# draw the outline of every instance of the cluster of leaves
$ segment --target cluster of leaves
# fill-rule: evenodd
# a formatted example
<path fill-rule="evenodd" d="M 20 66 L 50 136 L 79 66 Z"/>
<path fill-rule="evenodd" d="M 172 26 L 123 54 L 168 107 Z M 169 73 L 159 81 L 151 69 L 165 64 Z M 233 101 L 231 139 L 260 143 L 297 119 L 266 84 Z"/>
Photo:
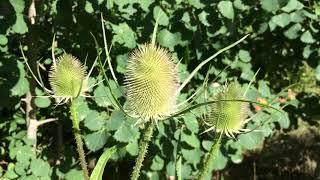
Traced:
<path fill-rule="evenodd" d="M 292 76 L 305 59 L 313 70 L 309 75 L 318 78 L 311 83 L 316 86 L 319 79 L 319 30 L 320 4 L 316 1 L 290 0 L 261 0 L 257 1 L 229 0 L 207 2 L 198 0 L 154 1 L 150 0 L 112 1 L 101 0 L 67 1 L 60 0 L 36 1 L 37 16 L 35 25 L 30 24 L 27 14 L 30 2 L 22 0 L 0 1 L 0 92 L 1 96 L 0 113 L 0 175 L 10 179 L 27 177 L 33 179 L 37 177 L 46 178 L 57 177 L 71 179 L 81 176 L 81 172 L 76 166 L 76 155 L 71 136 L 71 124 L 67 121 L 68 115 L 65 107 L 53 107 L 50 99 L 34 98 L 37 119 L 59 117 L 58 123 L 45 125 L 39 130 L 37 152 L 32 151 L 31 143 L 26 140 L 26 125 L 23 112 L 26 104 L 19 100 L 30 91 L 37 95 L 45 95 L 30 82 L 20 56 L 19 43 L 23 44 L 23 49 L 39 59 L 44 69 L 49 69 L 52 62 L 50 52 L 52 36 L 55 32 L 58 45 L 55 54 L 61 54 L 64 50 L 71 53 L 89 64 L 96 58 L 96 48 L 90 32 L 95 36 L 101 46 L 103 45 L 100 17 L 100 12 L 105 16 L 108 41 L 112 43 L 111 58 L 118 77 L 124 74 L 128 56 L 138 45 L 150 40 L 154 22 L 159 12 L 163 14 L 159 22 L 160 27 L 157 37 L 157 43 L 171 51 L 177 60 L 182 59 L 179 64 L 180 80 L 183 81 L 194 67 L 214 52 L 231 43 L 248 33 L 252 34 L 247 42 L 232 49 L 220 56 L 211 66 L 202 69 L 178 98 L 181 103 L 200 87 L 208 72 L 210 80 L 218 76 L 216 83 L 238 80 L 245 88 L 258 68 L 262 67 L 256 85 L 248 91 L 247 98 L 252 101 L 261 100 L 265 103 L 280 108 L 284 102 L 278 101 L 279 96 L 286 98 L 288 104 L 298 106 L 299 102 L 285 93 L 276 94 L 276 92 L 293 82 L 298 83 Z M 94 98 L 88 100 L 80 99 L 78 110 L 81 117 L 81 127 L 90 162 L 99 157 L 104 148 L 119 144 L 117 151 L 111 158 L 113 162 L 108 168 L 113 172 L 122 171 L 127 172 L 131 167 L 123 167 L 122 163 L 131 165 L 138 152 L 138 142 L 140 131 L 133 120 L 125 116 L 122 112 L 113 109 L 109 91 L 105 84 L 101 83 L 91 91 Z M 181 163 L 182 178 L 187 179 L 196 174 L 201 164 L 202 157 L 210 148 L 214 139 L 210 134 L 199 135 L 203 130 L 197 120 L 202 116 L 200 112 L 194 111 L 171 121 L 159 122 L 152 143 L 142 174 L 150 179 L 175 175 L 176 162 Z M 247 126 L 252 129 L 258 127 L 257 131 L 239 135 L 236 139 L 225 140 L 211 169 L 220 170 L 225 168 L 229 162 L 242 163 L 244 151 L 256 149 L 265 139 L 275 133 L 276 129 L 289 127 L 290 123 L 287 118 L 276 113 L 271 109 L 261 111 L 256 107 L 257 114 Z M 110 81 L 116 97 L 123 101 L 122 90 L 117 90 L 116 82 Z M 89 82 L 100 81 L 102 78 L 98 71 Z M 215 86 L 210 84 L 210 91 L 215 92 Z M 109 175 L 119 179 L 119 173 Z"/>

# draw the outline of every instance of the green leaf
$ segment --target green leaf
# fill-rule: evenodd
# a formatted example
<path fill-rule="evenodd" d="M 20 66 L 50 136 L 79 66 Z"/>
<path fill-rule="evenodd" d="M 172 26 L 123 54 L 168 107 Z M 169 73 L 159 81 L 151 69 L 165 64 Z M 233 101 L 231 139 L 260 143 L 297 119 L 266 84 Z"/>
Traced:
<path fill-rule="evenodd" d="M 14 9 L 16 13 L 20 13 L 22 14 L 24 10 L 25 6 L 25 1 L 23 0 L 9 0 Z"/>
<path fill-rule="evenodd" d="M 35 105 L 40 108 L 46 108 L 50 106 L 51 102 L 52 101 L 48 98 L 50 97 L 36 97 L 34 101 Z"/>
<path fill-rule="evenodd" d="M 238 138 L 241 145 L 246 149 L 252 150 L 256 148 L 257 146 L 258 145 L 263 142 L 264 138 L 263 134 L 262 132 L 258 132 L 252 131 L 252 132 L 244 134 L 240 134 Z"/>
<path fill-rule="evenodd" d="M 126 118 L 125 119 L 125 115 L 122 111 L 118 110 L 114 110 L 116 111 L 113 111 L 110 118 L 107 122 L 107 126 L 109 130 L 118 130 L 119 128 L 124 122 Z"/>
<path fill-rule="evenodd" d="M 123 142 L 131 142 L 139 138 L 139 132 L 137 127 L 133 126 L 133 124 L 129 122 L 128 123 L 128 119 L 127 121 L 123 122 L 120 126 L 115 133 L 113 137 L 118 141 Z"/>
<path fill-rule="evenodd" d="M 104 130 L 100 131 L 98 131 L 87 135 L 86 134 L 84 138 L 86 146 L 92 151 L 96 151 L 102 148 L 106 143 L 108 138 L 109 138 L 109 134 Z"/>
<path fill-rule="evenodd" d="M 27 146 L 19 146 L 12 148 L 10 152 L 10 156 L 11 156 L 15 157 L 17 161 L 24 163 L 28 163 L 30 159 L 35 157 L 35 154 L 33 152 L 31 147 Z"/>
<path fill-rule="evenodd" d="M 26 23 L 25 22 L 22 14 L 16 14 L 16 20 L 15 24 L 11 27 L 13 32 L 16 33 L 20 34 L 24 34 L 28 32 L 28 28 Z"/>
<path fill-rule="evenodd" d="M 250 62 L 251 61 L 251 57 L 249 52 L 245 50 L 243 50 L 241 49 L 238 54 L 238 55 L 241 61 L 242 60 L 244 62 Z"/>
<path fill-rule="evenodd" d="M 282 13 L 278 15 L 272 17 L 271 21 L 275 23 L 277 25 L 283 28 L 287 26 L 291 22 L 291 18 L 289 14 L 285 13 Z"/>
<path fill-rule="evenodd" d="M 231 1 L 220 1 L 218 5 L 218 9 L 223 16 L 229 19 L 233 20 L 234 18 L 234 12 L 233 5 Z"/>
<path fill-rule="evenodd" d="M 206 26 L 210 26 L 209 22 L 207 20 L 207 16 L 210 14 L 206 13 L 208 12 L 202 11 L 198 16 L 199 19 L 202 24 Z"/>
<path fill-rule="evenodd" d="M 124 74 L 126 71 L 126 67 L 128 58 L 128 54 L 121 54 L 123 55 L 119 55 L 116 57 L 117 65 L 116 71 L 119 73 L 120 73 Z"/>
<path fill-rule="evenodd" d="M 161 25 L 166 26 L 169 24 L 169 18 L 165 12 L 160 8 L 162 7 L 156 6 L 155 6 L 153 10 L 153 15 L 155 22 L 160 14 L 161 15 L 158 22 L 160 26 Z"/>
<path fill-rule="evenodd" d="M 188 113 L 184 115 L 183 116 L 183 120 L 186 126 L 190 131 L 194 133 L 198 133 L 199 131 L 199 126 L 198 122 L 196 118 L 193 114 L 189 113 Z"/>
<path fill-rule="evenodd" d="M 7 170 L 5 174 L 4 173 L 4 178 L 13 179 L 15 179 L 19 177 L 15 172 L 14 167 L 15 169 L 15 164 L 13 163 L 9 163 L 7 167 Z"/>
<path fill-rule="evenodd" d="M 259 90 L 262 96 L 265 97 L 270 97 L 271 95 L 270 89 L 267 84 L 266 81 L 262 80 L 261 79 L 258 83 L 259 87 Z"/>
<path fill-rule="evenodd" d="M 14 96 L 22 96 L 26 94 L 29 90 L 29 83 L 27 79 L 25 77 L 26 71 L 25 73 L 24 67 L 22 62 L 18 61 L 17 62 L 17 66 L 19 70 L 19 78 L 17 82 L 11 90 L 11 95 Z"/>
<path fill-rule="evenodd" d="M 139 3 L 141 8 L 146 12 L 149 12 L 149 6 L 155 1 L 151 0 L 140 0 L 136 2 Z"/>
<path fill-rule="evenodd" d="M 1 34 L 0 35 L 0 45 L 6 45 L 8 42 L 8 40 L 6 36 Z"/>
<path fill-rule="evenodd" d="M 33 174 L 34 175 L 40 177 L 52 176 L 51 175 L 52 171 L 50 165 L 46 162 L 41 159 L 35 159 L 31 161 L 30 168 Z"/>
<path fill-rule="evenodd" d="M 162 170 L 162 169 L 164 165 L 164 161 L 160 156 L 156 155 L 153 159 L 152 161 L 151 168 L 150 166 L 151 170 L 157 171 Z"/>
<path fill-rule="evenodd" d="M 98 105 L 99 106 L 104 107 L 108 107 L 115 103 L 112 97 L 112 95 L 108 87 L 103 85 L 101 82 L 95 90 L 94 89 L 94 94 L 95 100 Z M 116 83 L 112 80 L 109 80 L 110 86 L 114 95 L 118 98 L 122 95 L 120 91 L 117 87 Z"/>
<path fill-rule="evenodd" d="M 199 1 L 201 0 L 188 0 L 189 4 L 193 6 L 198 9 L 201 9 L 205 7 L 206 6 Z"/>
<path fill-rule="evenodd" d="M 64 179 L 69 180 L 82 180 L 83 178 L 83 172 L 80 170 L 74 169 L 72 169 L 66 173 Z"/>
<path fill-rule="evenodd" d="M 289 39 L 295 39 L 300 36 L 299 35 L 298 33 L 301 31 L 302 26 L 299 24 L 295 24 L 291 26 L 288 30 L 284 32 L 284 35 Z"/>
<path fill-rule="evenodd" d="M 102 129 L 106 122 L 100 115 L 97 111 L 90 111 L 90 112 L 85 119 L 84 123 L 86 127 L 90 129 L 92 131 L 94 131 Z"/>
<path fill-rule="evenodd" d="M 138 155 L 139 149 L 138 142 L 136 141 L 131 141 L 126 147 L 127 152 L 132 156 L 134 156 Z"/>
<path fill-rule="evenodd" d="M 275 11 L 279 9 L 279 4 L 278 0 L 261 0 L 261 5 L 262 9 L 263 9 L 269 12 Z"/>
<path fill-rule="evenodd" d="M 318 65 L 315 70 L 316 76 L 316 78 L 319 82 L 320 80 L 320 65 Z"/>
<path fill-rule="evenodd" d="M 195 166 L 200 162 L 201 156 L 201 150 L 197 148 L 198 149 L 187 150 L 189 149 L 182 149 L 181 151 L 183 155 L 183 158 L 189 163 L 193 164 Z"/>
<path fill-rule="evenodd" d="M 106 150 L 104 152 L 100 157 L 90 177 L 90 180 L 102 180 L 103 173 L 108 160 L 111 156 L 116 150 L 116 146 L 112 146 L 114 147 L 109 148 Z"/>
<path fill-rule="evenodd" d="M 221 170 L 225 168 L 227 164 L 228 159 L 222 154 L 220 149 L 219 148 L 217 152 L 214 156 L 214 159 L 212 164 L 211 162 L 212 168 L 212 169 L 217 170 Z"/>
<path fill-rule="evenodd" d="M 182 131 L 182 135 L 181 140 L 185 142 L 189 145 L 194 148 L 199 148 L 200 146 L 200 142 L 198 138 L 192 133 L 189 135 L 183 132 Z"/>
<path fill-rule="evenodd" d="M 162 29 L 158 34 L 158 40 L 159 44 L 170 49 L 172 51 L 173 51 L 175 46 L 178 45 L 181 40 L 181 34 L 180 32 L 174 33 L 172 33 L 166 29 Z"/>
<path fill-rule="evenodd" d="M 317 41 L 313 38 L 313 37 L 309 30 L 308 30 L 302 34 L 300 38 L 301 41 L 307 44 L 311 44 Z"/>
<path fill-rule="evenodd" d="M 304 6 L 302 3 L 297 0 L 289 0 L 289 1 L 286 6 L 282 7 L 282 10 L 286 12 L 290 12 L 294 10 L 299 10 L 303 8 Z"/>
<path fill-rule="evenodd" d="M 113 36 L 112 43 L 114 44 L 116 42 L 120 44 L 126 46 L 124 47 L 132 48 L 136 47 L 135 32 L 129 27 L 127 23 L 119 23 L 121 24 L 117 25 L 112 24 L 113 33 L 115 33 L 115 35 Z"/>
<path fill-rule="evenodd" d="M 94 11 L 93 6 L 92 8 L 92 3 L 87 0 L 85 6 L 85 11 L 88 13 L 93 13 Z"/>

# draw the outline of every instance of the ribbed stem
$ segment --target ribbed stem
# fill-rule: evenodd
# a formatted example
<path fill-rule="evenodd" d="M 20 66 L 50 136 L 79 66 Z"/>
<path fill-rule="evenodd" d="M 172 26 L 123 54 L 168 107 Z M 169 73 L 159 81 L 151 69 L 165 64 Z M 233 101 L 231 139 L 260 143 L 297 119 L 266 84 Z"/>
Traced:
<path fill-rule="evenodd" d="M 83 148 L 83 143 L 81 137 L 79 125 L 79 120 L 80 122 L 78 115 L 76 111 L 76 101 L 72 100 L 74 101 L 71 101 L 70 111 L 72 123 L 73 125 L 73 132 L 75 137 L 77 148 L 77 149 L 79 156 L 80 162 L 82 169 L 84 177 L 85 180 L 89 180 L 89 175 L 85 158 L 85 154 Z"/>
<path fill-rule="evenodd" d="M 207 157 L 203 167 L 201 171 L 200 172 L 198 180 L 202 180 L 205 179 L 206 176 L 208 172 L 210 167 L 211 167 L 211 163 L 213 162 L 214 158 L 217 153 L 218 149 L 219 150 L 222 134 L 221 132 L 220 135 L 218 139 L 213 145 Z"/>
<path fill-rule="evenodd" d="M 154 123 L 151 121 L 147 123 L 146 122 L 146 126 L 145 131 L 141 140 L 140 139 L 139 149 L 139 153 L 131 176 L 131 180 L 136 180 L 139 178 L 140 172 L 142 165 L 142 163 L 147 152 L 147 150 L 149 142 L 151 139 L 153 132 Z"/>

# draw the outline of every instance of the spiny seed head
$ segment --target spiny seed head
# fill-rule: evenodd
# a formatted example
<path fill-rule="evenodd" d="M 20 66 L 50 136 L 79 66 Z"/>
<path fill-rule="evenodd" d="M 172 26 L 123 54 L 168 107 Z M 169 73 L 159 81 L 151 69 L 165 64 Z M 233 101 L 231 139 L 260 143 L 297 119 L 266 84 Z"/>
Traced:
<path fill-rule="evenodd" d="M 71 55 L 66 53 L 61 56 L 58 59 L 55 65 L 52 66 L 49 74 L 49 81 L 53 91 L 54 95 L 55 96 L 56 96 L 58 100 L 68 100 L 76 97 L 84 93 L 84 92 L 87 88 L 86 87 L 86 71 L 84 67 L 78 59 Z"/>
<path fill-rule="evenodd" d="M 210 126 L 211 129 L 216 129 L 217 131 L 221 131 L 230 137 L 230 136 L 234 137 L 233 133 L 239 133 L 243 130 L 243 126 L 246 122 L 247 114 L 249 110 L 249 105 L 247 102 L 235 101 L 222 101 L 225 100 L 243 100 L 243 95 L 240 88 L 237 84 L 233 83 L 228 85 L 222 86 L 220 90 L 210 98 L 217 103 L 209 104 L 208 107 L 208 113 L 206 118 L 205 123 Z"/>
<path fill-rule="evenodd" d="M 177 92 L 179 83 L 178 82 L 178 74 L 176 66 L 170 53 L 164 49 L 151 44 L 145 44 L 134 51 L 129 58 L 125 76 L 125 85 L 127 96 L 127 106 L 130 113 L 135 116 L 140 117 L 142 121 L 155 120 L 159 120 L 160 118 L 168 116 L 175 111 Z"/>

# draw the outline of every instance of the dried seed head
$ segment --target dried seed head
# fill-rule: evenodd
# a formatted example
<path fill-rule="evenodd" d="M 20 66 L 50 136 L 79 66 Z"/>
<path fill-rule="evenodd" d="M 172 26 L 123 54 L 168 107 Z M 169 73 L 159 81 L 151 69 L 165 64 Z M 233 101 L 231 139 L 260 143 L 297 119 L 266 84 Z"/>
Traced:
<path fill-rule="evenodd" d="M 133 52 L 128 61 L 128 63 L 125 78 L 125 86 L 127 94 L 128 109 L 130 114 L 141 118 L 142 121 L 155 120 L 159 120 L 160 118 L 168 116 L 175 111 L 176 104 L 177 90 L 179 85 L 178 80 L 178 75 L 176 65 L 173 61 L 171 54 L 166 50 L 151 44 L 145 44 Z"/>
<path fill-rule="evenodd" d="M 222 101 L 225 100 L 243 100 L 243 94 L 240 87 L 233 83 L 228 85 L 222 86 L 220 90 L 215 94 L 213 95 L 211 100 L 217 101 L 218 102 L 208 105 L 208 113 L 206 118 L 205 123 L 210 126 L 210 129 L 216 129 L 217 131 L 221 131 L 230 137 L 230 136 L 234 137 L 233 133 L 239 133 L 244 130 L 243 127 L 246 122 L 247 114 L 249 110 L 249 105 L 247 102 L 235 101 Z"/>
<path fill-rule="evenodd" d="M 83 94 L 86 89 L 86 73 L 85 69 L 79 60 L 72 56 L 73 55 L 67 54 L 66 53 L 59 57 L 57 61 L 56 66 L 52 66 L 49 75 L 49 80 L 51 87 L 52 87 L 54 96 L 56 96 L 58 101 L 68 100 L 79 96 Z"/>

